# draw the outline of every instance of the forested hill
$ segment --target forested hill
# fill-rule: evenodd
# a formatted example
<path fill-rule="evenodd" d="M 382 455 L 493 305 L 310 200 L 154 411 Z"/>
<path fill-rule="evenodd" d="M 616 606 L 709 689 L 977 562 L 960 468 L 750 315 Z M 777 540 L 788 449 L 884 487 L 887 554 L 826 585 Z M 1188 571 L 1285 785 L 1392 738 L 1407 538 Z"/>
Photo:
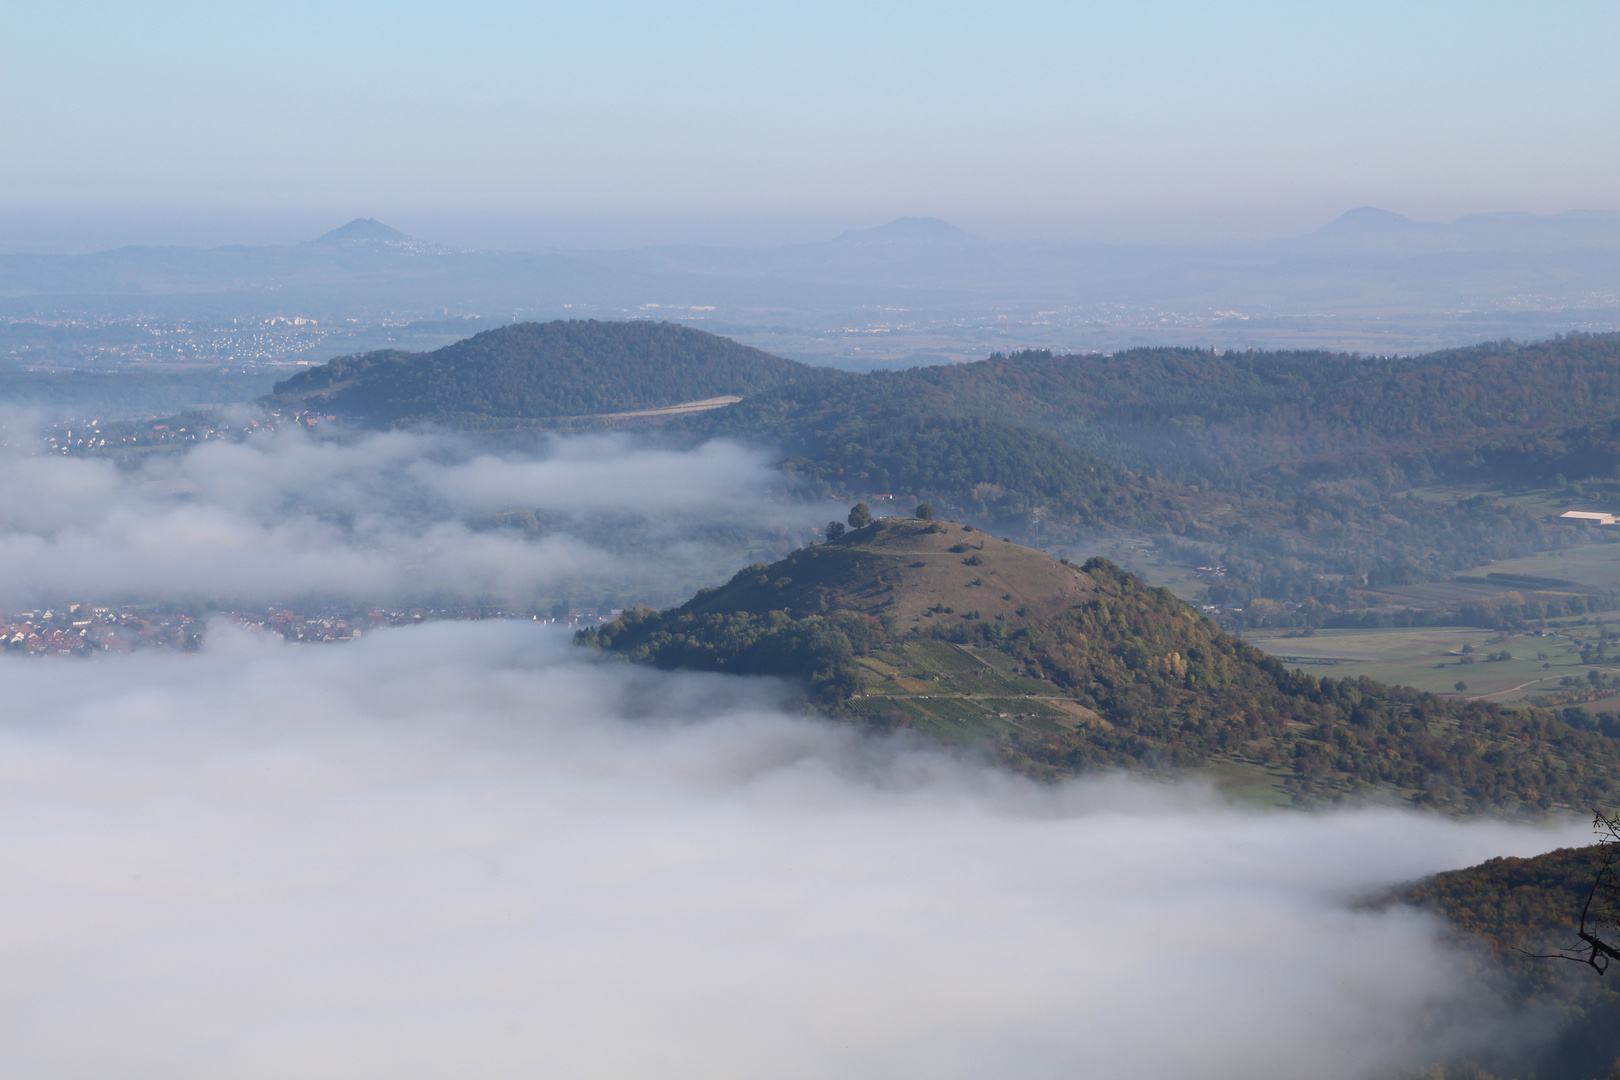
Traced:
<path fill-rule="evenodd" d="M 886 494 L 953 507 L 959 516 L 1002 534 L 1079 548 L 1104 533 L 1153 539 L 1158 550 L 1187 565 L 1226 568 L 1206 589 L 1211 602 L 1246 605 L 1255 598 L 1310 603 L 1323 618 L 1361 605 L 1354 590 L 1437 581 L 1485 563 L 1569 543 L 1572 529 L 1495 495 L 1428 498 L 1413 490 L 1430 485 L 1561 487 L 1566 479 L 1588 500 L 1620 506 L 1620 335 L 1571 335 L 1534 344 L 1497 343 L 1412 357 L 1370 357 L 1322 352 L 1219 353 L 1190 349 L 1139 349 L 1113 355 L 1060 356 L 1031 351 L 955 366 L 860 375 L 797 364 L 691 328 L 648 322 L 555 322 L 505 327 L 421 356 L 389 352 L 342 358 L 277 385 L 282 403 L 304 402 L 380 425 L 425 421 L 467 428 L 554 429 L 581 425 L 579 418 L 651 409 L 730 394 L 744 399 L 731 407 L 661 420 L 681 440 L 728 436 L 769 446 L 813 494 L 862 498 Z"/>
<path fill-rule="evenodd" d="M 964 365 L 875 374 L 859 393 L 867 403 L 905 401 L 953 415 L 994 418 L 1038 428 L 1134 469 L 1178 477 L 1229 480 L 1230 474 L 1314 461 L 1327 465 L 1361 455 L 1444 470 L 1479 447 L 1527 432 L 1556 432 L 1620 414 L 1620 334 L 1568 336 L 1530 344 L 1500 342 L 1409 357 L 1371 357 L 1323 351 L 1218 353 L 1193 349 L 1137 349 L 1106 356 L 1025 353 Z"/>
<path fill-rule="evenodd" d="M 1464 946 L 1460 959 L 1472 967 L 1474 985 L 1502 993 L 1523 1030 L 1534 1035 L 1482 1062 L 1488 1076 L 1505 1080 L 1610 1080 L 1620 1057 L 1620 989 L 1613 972 L 1605 979 L 1583 965 L 1542 957 L 1579 944 L 1576 932 L 1580 914 L 1602 862 L 1602 847 L 1560 849 L 1534 858 L 1496 858 L 1470 868 L 1444 872 L 1395 889 L 1377 905 L 1409 904 L 1436 914 L 1449 924 L 1450 937 Z M 1477 1080 L 1482 1074 L 1466 1069 L 1453 1075 Z"/>
<path fill-rule="evenodd" d="M 1620 790 L 1620 740 L 1570 726 L 1554 712 L 1509 709 L 1355 679 L 1321 679 L 1292 671 L 1221 630 L 1186 604 L 1100 558 L 1077 567 L 960 524 L 888 517 L 771 564 L 748 567 L 721 589 L 705 590 L 681 607 L 659 612 L 639 609 L 580 637 L 581 642 L 656 666 L 802 678 L 825 709 L 872 724 L 910 727 L 946 742 L 993 745 L 1009 763 L 1037 775 L 1067 775 L 1095 767 L 1201 767 L 1218 762 L 1280 800 L 1314 804 L 1341 799 L 1399 799 L 1460 813 L 1518 809 L 1584 808 L 1612 801 Z"/>
<path fill-rule="evenodd" d="M 501 327 L 427 354 L 380 352 L 337 359 L 275 385 L 275 396 L 282 404 L 320 407 L 372 424 L 431 422 L 475 429 L 516 420 L 566 427 L 579 418 L 657 408 L 726 395 L 745 398 L 741 406 L 719 410 L 736 418 L 719 424 L 689 424 L 688 435 L 724 434 L 768 442 L 784 453 L 783 469 L 830 493 L 894 491 L 950 502 L 986 521 L 1019 517 L 1035 507 L 1057 507 L 1057 515 L 1082 527 L 1157 529 L 1181 520 L 1180 511 L 1136 478 L 1050 435 L 1000 420 L 950 416 L 912 400 L 876 406 L 863 403 L 861 387 L 878 388 L 868 377 L 788 361 L 704 332 L 669 323 L 562 321 Z"/>
<path fill-rule="evenodd" d="M 1371 357 L 1323 352 L 1218 353 L 1191 349 L 1139 349 L 1113 355 L 1058 356 L 1032 351 L 966 364 L 775 388 L 736 407 L 685 421 L 696 431 L 748 438 L 764 433 L 787 452 L 787 467 L 851 496 L 895 492 L 957 505 L 970 521 L 1015 536 L 1080 547 L 1104 529 L 1162 538 L 1157 547 L 1185 563 L 1225 566 L 1208 597 L 1222 603 L 1311 600 L 1332 610 L 1357 604 L 1346 582 L 1378 587 L 1441 580 L 1458 571 L 1569 542 L 1568 529 L 1493 497 L 1422 498 L 1412 489 L 1434 484 L 1555 486 L 1597 475 L 1585 494 L 1620 504 L 1620 442 L 1607 422 L 1620 413 L 1620 335 L 1573 335 L 1533 344 L 1497 343 L 1412 357 Z"/>
<path fill-rule="evenodd" d="M 1127 468 L 1168 479 L 1241 483 L 1244 475 L 1313 463 L 1319 470 L 1363 456 L 1411 470 L 1458 468 L 1482 448 L 1501 450 L 1527 433 L 1557 433 L 1620 415 L 1620 334 L 1570 336 L 1532 344 L 1503 342 L 1412 357 L 1384 358 L 1322 352 L 1216 353 L 1192 349 L 1138 349 L 1107 356 L 1026 352 L 967 364 L 858 375 L 800 364 L 697 330 L 669 323 L 559 321 L 502 327 L 426 354 L 384 352 L 341 358 L 277 384 L 275 393 L 286 400 L 307 399 L 376 423 L 420 419 L 557 418 L 656 408 L 725 394 L 753 400 L 719 422 L 740 434 L 772 429 L 787 421 L 875 415 L 987 420 L 1040 431 Z"/>
<path fill-rule="evenodd" d="M 493 419 L 543 419 L 651 409 L 726 395 L 749 396 L 782 384 L 831 374 L 705 332 L 664 322 L 602 322 L 593 320 L 517 324 L 491 330 L 426 354 L 389 351 L 339 358 L 274 385 L 274 396 L 281 401 L 329 408 L 375 424 L 433 420 L 475 426 Z"/>

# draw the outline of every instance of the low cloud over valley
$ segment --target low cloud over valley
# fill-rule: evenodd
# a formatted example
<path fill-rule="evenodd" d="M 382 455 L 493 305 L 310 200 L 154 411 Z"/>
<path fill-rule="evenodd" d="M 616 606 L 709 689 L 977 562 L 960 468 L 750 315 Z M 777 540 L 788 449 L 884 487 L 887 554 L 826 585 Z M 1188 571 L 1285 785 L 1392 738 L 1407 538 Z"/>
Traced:
<path fill-rule="evenodd" d="M 659 673 L 581 657 L 554 628 L 512 623 L 447 623 L 381 632 L 349 647 L 295 646 L 220 625 L 199 654 L 146 653 L 68 664 L 0 658 L 8 691 L 0 716 L 5 997 L 0 1054 L 20 1074 L 72 1077 L 435 1077 L 470 1068 L 482 1076 L 583 1075 L 729 1077 L 1355 1076 L 1504 1037 L 1485 999 L 1419 915 L 1350 910 L 1346 902 L 1384 884 L 1501 853 L 1529 853 L 1582 839 L 1583 830 L 1456 822 L 1389 811 L 1265 815 L 1225 808 L 1201 790 L 1106 778 L 1047 787 L 890 737 L 869 737 L 789 709 L 791 689 L 770 681 Z"/>

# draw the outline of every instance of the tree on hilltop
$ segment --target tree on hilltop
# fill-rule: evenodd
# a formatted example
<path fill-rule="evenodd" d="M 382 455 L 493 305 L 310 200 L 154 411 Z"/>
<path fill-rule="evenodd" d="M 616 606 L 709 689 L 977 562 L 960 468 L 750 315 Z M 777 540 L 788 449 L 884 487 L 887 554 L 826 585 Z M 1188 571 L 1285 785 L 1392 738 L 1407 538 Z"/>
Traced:
<path fill-rule="evenodd" d="M 848 517 L 848 524 L 853 529 L 861 529 L 872 523 L 873 517 L 869 506 L 864 502 L 859 502 L 850 510 Z"/>

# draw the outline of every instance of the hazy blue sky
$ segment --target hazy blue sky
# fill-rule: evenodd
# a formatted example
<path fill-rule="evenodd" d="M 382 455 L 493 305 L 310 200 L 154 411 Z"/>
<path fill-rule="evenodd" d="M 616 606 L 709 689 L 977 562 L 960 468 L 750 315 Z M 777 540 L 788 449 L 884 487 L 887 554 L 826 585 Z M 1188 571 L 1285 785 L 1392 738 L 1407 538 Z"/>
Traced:
<path fill-rule="evenodd" d="M 1263 235 L 1301 231 L 1352 206 L 1370 203 L 1428 219 L 1489 210 L 1620 209 L 1620 4 L 1364 3 L 694 3 L 308 2 L 0 2 L 0 216 L 8 226 L 147 220 L 291 238 L 364 213 L 422 234 L 487 242 L 505 219 L 524 243 L 613 243 L 702 236 L 720 240 L 808 239 L 904 213 L 936 214 L 993 236 Z"/>

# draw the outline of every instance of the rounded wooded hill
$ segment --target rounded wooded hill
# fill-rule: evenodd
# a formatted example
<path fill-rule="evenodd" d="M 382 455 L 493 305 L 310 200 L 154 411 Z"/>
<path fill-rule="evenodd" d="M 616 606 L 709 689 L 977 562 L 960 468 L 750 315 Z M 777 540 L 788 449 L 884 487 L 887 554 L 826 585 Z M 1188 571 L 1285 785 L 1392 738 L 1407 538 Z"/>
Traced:
<path fill-rule="evenodd" d="M 742 571 L 721 588 L 703 590 L 679 609 L 680 614 L 787 611 L 795 616 L 846 610 L 881 618 L 897 634 L 926 624 L 934 614 L 978 612 L 979 618 L 1009 621 L 1046 618 L 1064 612 L 1097 590 L 1097 584 L 1087 573 L 1040 551 L 999 539 L 967 525 L 904 518 L 881 518 L 830 543 L 806 547 L 769 566 L 759 565 Z"/>
<path fill-rule="evenodd" d="M 664 322 L 609 322 L 573 320 L 516 324 L 484 332 L 429 353 L 387 351 L 341 357 L 275 384 L 272 397 L 283 406 L 327 409 L 372 423 L 435 421 L 568 418 L 653 409 L 724 396 L 747 397 L 791 381 L 811 368 L 700 330 Z"/>

